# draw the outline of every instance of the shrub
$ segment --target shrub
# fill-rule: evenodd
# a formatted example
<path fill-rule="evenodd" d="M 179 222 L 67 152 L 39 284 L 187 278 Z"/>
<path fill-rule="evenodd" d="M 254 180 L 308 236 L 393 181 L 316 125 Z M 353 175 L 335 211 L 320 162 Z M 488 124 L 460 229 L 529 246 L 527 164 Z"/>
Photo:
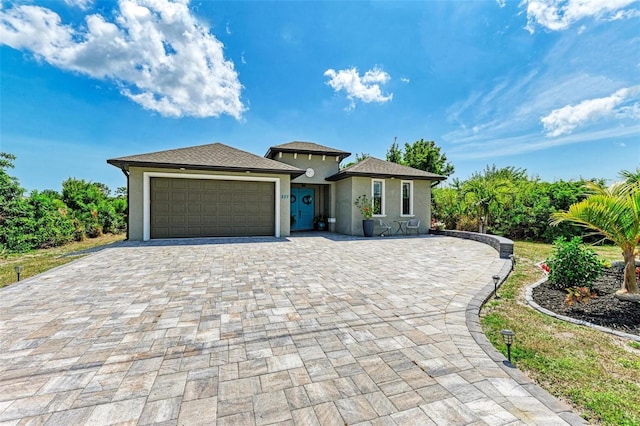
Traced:
<path fill-rule="evenodd" d="M 549 279 L 551 287 L 560 290 L 564 290 L 572 287 L 583 286 L 591 290 L 594 281 L 599 277 L 604 265 L 593 250 L 585 246 L 579 237 L 575 237 L 568 241 L 564 237 L 560 237 L 554 243 L 553 255 L 545 261 L 549 268 Z"/>
<path fill-rule="evenodd" d="M 565 289 L 568 293 L 565 299 L 565 303 L 571 306 L 576 302 L 587 303 L 591 299 L 597 297 L 597 295 L 591 291 L 588 287 L 581 287 L 576 286 Z"/>
<path fill-rule="evenodd" d="M 478 231 L 478 220 L 466 215 L 464 215 L 459 217 L 459 218 L 454 229 L 465 231 L 476 232 Z"/>
<path fill-rule="evenodd" d="M 59 196 L 55 191 L 46 191 L 40 192 L 33 190 L 28 200 L 33 209 L 32 216 L 35 223 L 32 232 L 34 239 L 33 247 L 46 248 L 58 246 L 65 244 L 73 240 L 74 226 L 67 207 L 62 201 Z"/>
<path fill-rule="evenodd" d="M 126 189 L 119 189 L 115 198 L 111 197 L 109 188 L 103 184 L 70 178 L 63 182 L 62 194 L 52 190 L 34 191 L 27 197 L 17 178 L 10 176 L 7 171 L 12 168 L 15 157 L 11 154 L 0 152 L 0 252 L 26 252 L 35 248 L 47 248 L 62 245 L 74 240 L 82 240 L 86 237 L 97 237 L 107 232 L 118 233 L 126 230 L 127 220 L 127 208 Z"/>

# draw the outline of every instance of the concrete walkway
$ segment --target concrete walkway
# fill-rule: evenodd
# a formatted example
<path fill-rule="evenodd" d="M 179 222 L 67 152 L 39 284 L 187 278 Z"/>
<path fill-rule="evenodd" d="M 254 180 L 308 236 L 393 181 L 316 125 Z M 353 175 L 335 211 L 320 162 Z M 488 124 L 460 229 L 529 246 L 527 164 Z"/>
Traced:
<path fill-rule="evenodd" d="M 500 363 L 493 360 L 473 338 L 464 314 L 469 304 L 507 264 L 491 247 L 472 241 L 436 236 L 364 239 L 307 234 L 286 239 L 232 239 L 118 244 L 72 263 L 0 290 L 0 424 L 206 424 L 435 425 L 567 424 L 581 421 L 569 409 L 517 374 L 512 376 Z"/>

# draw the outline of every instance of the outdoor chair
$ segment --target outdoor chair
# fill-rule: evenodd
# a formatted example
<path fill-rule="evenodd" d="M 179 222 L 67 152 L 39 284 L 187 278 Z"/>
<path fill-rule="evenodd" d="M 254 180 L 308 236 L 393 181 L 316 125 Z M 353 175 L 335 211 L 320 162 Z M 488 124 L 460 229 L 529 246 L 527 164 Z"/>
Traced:
<path fill-rule="evenodd" d="M 415 229 L 417 235 L 419 234 L 420 220 L 418 219 L 410 219 L 406 225 L 407 234 L 408 234 L 413 230 Z"/>
<path fill-rule="evenodd" d="M 390 237 L 392 228 L 391 226 L 388 222 L 381 220 L 379 220 L 379 224 L 383 229 L 380 235 L 380 236 L 384 236 L 386 231 L 388 237 L 389 235 Z"/>

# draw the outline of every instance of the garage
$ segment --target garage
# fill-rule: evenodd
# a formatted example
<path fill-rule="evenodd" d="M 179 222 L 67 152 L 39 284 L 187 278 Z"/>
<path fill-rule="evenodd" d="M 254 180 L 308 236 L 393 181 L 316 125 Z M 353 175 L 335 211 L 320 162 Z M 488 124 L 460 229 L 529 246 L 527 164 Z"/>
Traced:
<path fill-rule="evenodd" d="M 196 179 L 154 177 L 150 178 L 150 235 L 151 239 L 170 238 L 252 236 L 273 236 L 275 232 L 275 191 L 274 182 L 258 181 L 211 179 Z"/>

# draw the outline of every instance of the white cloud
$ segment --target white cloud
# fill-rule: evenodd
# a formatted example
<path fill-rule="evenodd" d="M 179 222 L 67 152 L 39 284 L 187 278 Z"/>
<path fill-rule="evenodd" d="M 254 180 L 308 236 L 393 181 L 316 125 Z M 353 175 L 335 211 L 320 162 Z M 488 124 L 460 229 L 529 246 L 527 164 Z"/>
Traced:
<path fill-rule="evenodd" d="M 500 8 L 504 8 L 506 5 L 506 0 L 496 0 L 496 2 Z"/>
<path fill-rule="evenodd" d="M 189 0 L 120 0 L 115 11 L 107 17 L 96 14 L 85 16 L 86 28 L 79 29 L 63 24 L 59 15 L 47 8 L 25 5 L 0 10 L 0 31 L 3 35 L 0 42 L 15 49 L 30 51 L 38 58 L 62 69 L 77 72 L 97 79 L 114 81 L 120 88 L 122 94 L 145 108 L 167 116 L 216 117 L 227 114 L 239 119 L 245 109 L 240 99 L 242 87 L 232 61 L 224 59 L 223 46 L 191 13 L 188 6 Z"/>
<path fill-rule="evenodd" d="M 624 114 L 635 114 L 637 111 L 637 104 L 630 107 L 616 108 L 627 100 L 637 98 L 640 93 L 640 86 L 620 89 L 608 97 L 597 98 L 585 100 L 575 105 L 568 105 L 555 110 L 540 119 L 546 132 L 547 136 L 554 137 L 570 133 L 578 127 L 599 119 L 609 116 L 614 116 L 619 113 Z"/>
<path fill-rule="evenodd" d="M 75 7 L 77 7 L 83 10 L 86 10 L 93 4 L 94 0 L 64 0 L 64 2 L 70 6 Z"/>
<path fill-rule="evenodd" d="M 326 84 L 332 87 L 336 92 L 343 90 L 347 93 L 347 97 L 351 102 L 349 109 L 355 108 L 355 99 L 367 103 L 375 102 L 382 103 L 389 101 L 393 98 L 393 92 L 386 96 L 382 92 L 380 86 L 386 84 L 390 79 L 390 75 L 377 67 L 368 71 L 361 77 L 355 67 L 337 71 L 331 68 L 324 72 L 324 76 L 331 78 Z"/>
<path fill-rule="evenodd" d="M 513 136 L 480 140 L 460 146 L 456 146 L 448 150 L 447 154 L 460 159 L 472 159 L 491 158 L 528 153 L 566 145 L 579 144 L 608 139 L 635 137 L 640 133 L 640 124 L 628 126 L 619 126 L 587 133 L 565 135 L 558 138 L 540 138 L 538 133 L 530 133 Z"/>
<path fill-rule="evenodd" d="M 410 83 L 410 79 L 405 77 L 401 77 L 403 78 L 400 78 L 401 82 L 406 83 Z"/>
<path fill-rule="evenodd" d="M 613 20 L 626 19 L 640 15 L 639 10 L 623 10 L 628 6 L 638 0 L 523 0 L 520 5 L 526 7 L 528 22 L 525 28 L 532 34 L 535 30 L 536 25 L 541 26 L 553 31 L 565 30 L 572 24 L 584 18 L 591 17 L 598 19 Z"/>

